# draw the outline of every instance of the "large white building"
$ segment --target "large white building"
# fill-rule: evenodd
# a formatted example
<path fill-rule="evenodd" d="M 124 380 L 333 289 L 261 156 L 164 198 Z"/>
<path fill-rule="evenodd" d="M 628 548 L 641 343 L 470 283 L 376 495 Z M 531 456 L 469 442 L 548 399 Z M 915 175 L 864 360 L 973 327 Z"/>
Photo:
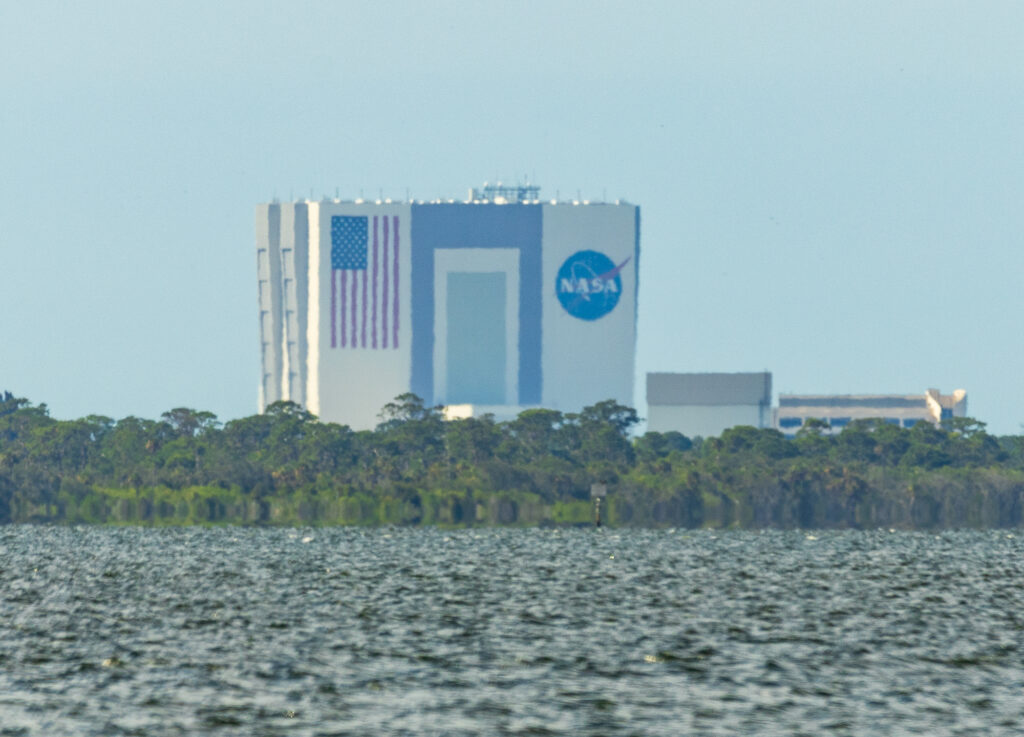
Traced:
<path fill-rule="evenodd" d="M 688 437 L 713 437 L 732 427 L 743 425 L 759 428 L 771 427 L 772 374 L 767 372 L 743 373 L 647 373 L 646 393 L 648 406 L 647 429 L 653 432 L 677 431 Z"/>
<path fill-rule="evenodd" d="M 967 392 L 961 388 L 946 396 L 936 388 L 917 395 L 780 395 L 778 406 L 772 410 L 772 375 L 768 372 L 750 373 L 647 373 L 647 430 L 659 432 L 676 431 L 690 437 L 716 437 L 726 429 L 742 425 L 764 428 L 772 427 L 792 438 L 809 419 L 824 421 L 825 425 L 818 430 L 837 435 L 854 420 L 874 419 L 908 429 L 922 420 L 936 425 L 955 417 L 965 417 L 967 412 Z"/>
<path fill-rule="evenodd" d="M 802 395 L 784 394 L 779 396 L 779 406 L 776 411 L 776 427 L 788 436 L 794 436 L 808 418 L 827 422 L 827 431 L 834 434 L 840 432 L 851 422 L 856 420 L 875 419 L 898 426 L 908 428 L 922 421 L 938 424 L 954 417 L 965 417 L 967 412 L 967 391 L 959 388 L 949 395 L 944 395 L 937 389 L 931 388 L 918 395 Z"/>
<path fill-rule="evenodd" d="M 608 398 L 630 406 L 633 399 L 640 208 L 626 203 L 540 202 L 536 187 L 492 188 L 472 192 L 465 202 L 309 201 L 264 204 L 257 207 L 256 228 L 262 378 L 259 391 L 260 410 L 278 399 L 295 401 L 323 419 L 362 429 L 375 427 L 381 407 L 399 394 L 412 391 L 431 405 L 463 405 L 456 414 L 475 414 L 486 410 L 505 417 L 535 405 L 569 412 Z"/>

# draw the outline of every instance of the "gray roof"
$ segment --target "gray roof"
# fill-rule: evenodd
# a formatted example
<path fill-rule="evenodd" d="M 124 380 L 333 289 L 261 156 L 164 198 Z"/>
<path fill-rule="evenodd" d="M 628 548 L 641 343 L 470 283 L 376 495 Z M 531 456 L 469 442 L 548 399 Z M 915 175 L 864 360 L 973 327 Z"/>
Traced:
<path fill-rule="evenodd" d="M 771 372 L 757 372 L 753 373 L 647 373 L 647 400 L 649 405 L 687 405 L 692 406 L 771 405 Z"/>
<path fill-rule="evenodd" d="M 825 407 L 848 408 L 861 407 L 894 409 L 927 407 L 925 395 L 779 395 L 779 407 Z"/>

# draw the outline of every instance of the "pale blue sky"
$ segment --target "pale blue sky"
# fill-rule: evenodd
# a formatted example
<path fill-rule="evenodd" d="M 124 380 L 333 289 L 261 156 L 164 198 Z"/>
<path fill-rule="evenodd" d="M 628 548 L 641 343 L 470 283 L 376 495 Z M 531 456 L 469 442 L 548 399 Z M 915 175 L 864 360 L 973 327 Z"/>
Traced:
<path fill-rule="evenodd" d="M 253 209 L 257 202 L 313 195 L 458 197 L 485 180 L 533 177 L 546 197 L 624 198 L 641 205 L 643 215 L 637 401 L 641 414 L 645 371 L 772 370 L 776 391 L 804 393 L 922 392 L 928 387 L 969 390 L 969 411 L 1000 434 L 1019 432 L 1024 419 L 1020 315 L 1024 252 L 1024 4 L 972 2 L 569 3 L 548 2 L 0 3 L 0 252 L 2 259 L 0 388 L 48 405 L 57 417 L 156 415 L 178 405 L 212 410 L 225 420 L 254 412 L 258 374 Z"/>

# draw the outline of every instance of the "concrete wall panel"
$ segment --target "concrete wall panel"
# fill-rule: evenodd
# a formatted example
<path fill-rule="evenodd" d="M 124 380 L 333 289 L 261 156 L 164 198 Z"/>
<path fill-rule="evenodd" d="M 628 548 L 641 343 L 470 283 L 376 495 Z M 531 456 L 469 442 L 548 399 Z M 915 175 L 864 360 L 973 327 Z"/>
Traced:
<path fill-rule="evenodd" d="M 323 202 L 310 204 L 308 371 L 307 408 L 325 420 L 343 423 L 357 429 L 370 429 L 377 424 L 380 409 L 398 395 L 409 391 L 411 358 L 411 269 L 410 206 L 406 204 L 381 205 Z M 366 217 L 366 267 L 362 269 L 332 269 L 332 250 L 337 257 L 339 247 L 332 229 L 332 217 Z"/>
<path fill-rule="evenodd" d="M 610 398 L 627 405 L 633 404 L 636 327 L 636 270 L 638 255 L 637 228 L 638 211 L 636 207 L 605 205 L 575 206 L 561 204 L 543 206 L 543 311 L 542 330 L 544 387 L 542 404 L 553 409 L 572 411 Z M 592 273 L 594 260 L 583 258 L 574 269 L 573 256 L 583 252 L 602 253 L 617 271 L 616 288 L 622 290 L 614 306 L 602 315 L 598 300 L 608 299 L 604 294 L 579 294 L 579 301 L 585 304 L 582 318 L 570 313 L 559 296 L 564 274 L 589 279 L 605 275 Z"/>

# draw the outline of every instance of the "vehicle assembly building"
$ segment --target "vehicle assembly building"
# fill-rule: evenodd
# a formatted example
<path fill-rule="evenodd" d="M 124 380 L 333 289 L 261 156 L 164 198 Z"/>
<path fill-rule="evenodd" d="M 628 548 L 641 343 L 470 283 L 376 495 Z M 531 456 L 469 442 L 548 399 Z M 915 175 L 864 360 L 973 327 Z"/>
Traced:
<path fill-rule="evenodd" d="M 458 416 L 488 412 L 505 418 L 533 405 L 570 412 L 609 398 L 630 406 L 633 399 L 640 209 L 627 203 L 541 202 L 537 186 L 473 189 L 466 201 L 403 202 L 322 200 L 264 204 L 257 207 L 256 230 L 262 377 L 259 393 L 260 411 L 276 400 L 292 400 L 324 419 L 364 430 L 376 426 L 381 408 L 399 394 L 413 391 L 429 405 L 463 405 Z"/>

